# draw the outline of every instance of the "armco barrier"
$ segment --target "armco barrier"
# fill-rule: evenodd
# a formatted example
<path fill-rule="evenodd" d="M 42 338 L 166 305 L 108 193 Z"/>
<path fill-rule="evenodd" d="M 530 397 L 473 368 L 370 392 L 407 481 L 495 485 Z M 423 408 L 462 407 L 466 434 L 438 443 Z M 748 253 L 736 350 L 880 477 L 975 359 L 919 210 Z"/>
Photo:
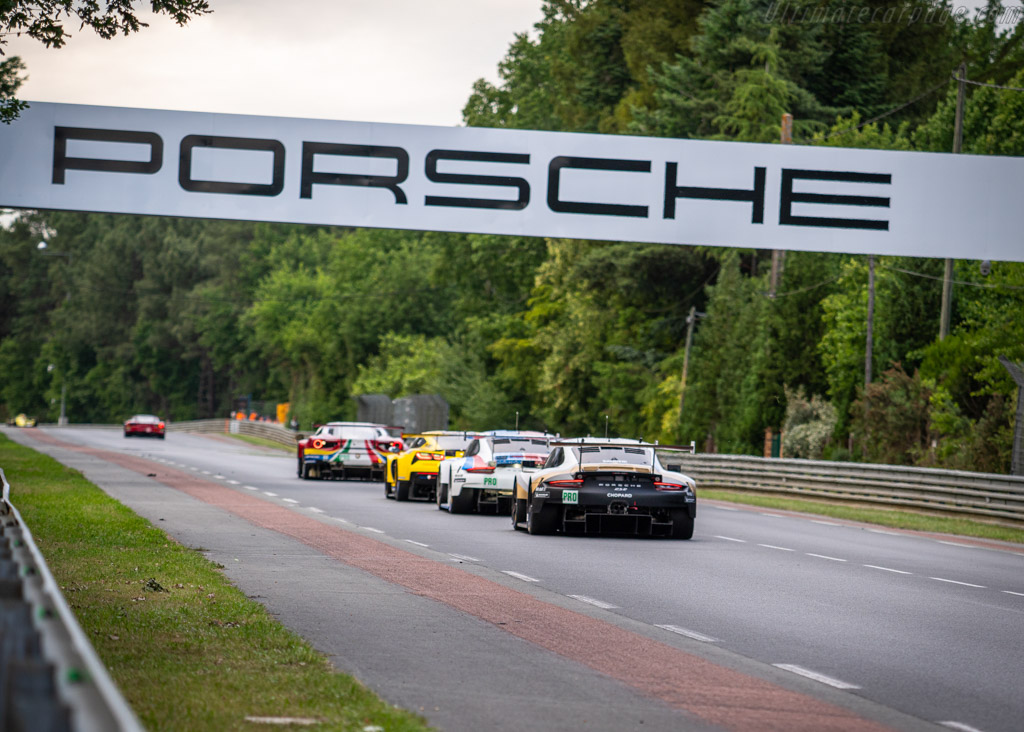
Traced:
<path fill-rule="evenodd" d="M 113 682 L 67 604 L 21 516 L 11 502 L 6 477 L 0 469 L 3 492 L 0 507 L 0 730 L 44 730 L 56 732 L 142 732 L 143 728 Z"/>
<path fill-rule="evenodd" d="M 1024 478 L 993 474 L 858 463 L 817 461 L 793 459 L 770 459 L 746 456 L 705 454 L 680 456 L 666 454 L 661 457 L 663 463 L 680 464 L 682 471 L 697 480 L 698 487 L 777 493 L 871 504 L 967 517 L 977 517 L 1020 525 L 1024 524 Z"/>
<path fill-rule="evenodd" d="M 166 426 L 168 431 L 177 432 L 215 434 L 236 434 L 263 438 L 290 447 L 294 447 L 296 443 L 296 432 L 275 423 L 229 419 L 209 419 L 170 423 Z"/>

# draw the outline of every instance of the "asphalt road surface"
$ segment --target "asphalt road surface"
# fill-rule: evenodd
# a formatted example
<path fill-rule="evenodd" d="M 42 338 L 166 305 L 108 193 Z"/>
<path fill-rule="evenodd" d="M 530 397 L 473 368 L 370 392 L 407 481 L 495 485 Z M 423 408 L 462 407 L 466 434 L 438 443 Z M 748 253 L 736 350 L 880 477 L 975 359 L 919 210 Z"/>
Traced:
<path fill-rule="evenodd" d="M 386 501 L 381 483 L 299 480 L 294 456 L 221 437 L 169 433 L 165 441 L 123 437 L 118 429 L 40 428 L 33 430 L 4 429 L 6 434 L 83 471 L 90 480 L 181 541 L 224 565 L 230 580 L 321 651 L 392 703 L 418 712 L 442 730 L 578 730 L 948 729 L 1016 732 L 1024 726 L 1024 548 L 992 542 L 919 534 L 711 502 L 700 503 L 692 541 L 539 536 L 513 531 L 507 516 L 452 516 L 427 503 Z"/>

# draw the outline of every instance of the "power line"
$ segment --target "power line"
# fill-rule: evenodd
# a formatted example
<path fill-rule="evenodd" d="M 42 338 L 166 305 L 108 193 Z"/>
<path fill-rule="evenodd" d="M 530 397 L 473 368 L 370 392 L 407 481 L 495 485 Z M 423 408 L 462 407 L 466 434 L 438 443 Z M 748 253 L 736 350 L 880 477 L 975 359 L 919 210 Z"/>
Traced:
<path fill-rule="evenodd" d="M 977 86 L 1011 91 L 1024 92 L 1024 88 L 1007 86 L 990 83 L 981 82 L 959 77 L 953 71 L 952 75 L 952 79 L 956 81 Z"/>
<path fill-rule="evenodd" d="M 1005 284 L 991 284 L 962 280 L 950 280 L 954 284 L 989 289 L 1016 290 L 1024 290 L 1024 286 L 1011 285 Z M 944 277 L 909 270 L 897 267 L 880 264 L 877 266 L 887 269 L 922 278 L 940 281 L 944 281 Z"/>

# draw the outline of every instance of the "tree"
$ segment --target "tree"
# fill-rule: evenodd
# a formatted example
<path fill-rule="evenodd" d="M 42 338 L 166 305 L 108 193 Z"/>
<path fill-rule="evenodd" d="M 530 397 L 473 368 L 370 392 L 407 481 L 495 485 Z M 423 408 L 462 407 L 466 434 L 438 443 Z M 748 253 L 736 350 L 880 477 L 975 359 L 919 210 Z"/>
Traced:
<path fill-rule="evenodd" d="M 103 39 L 134 33 L 149 25 L 138 19 L 133 0 L 109 0 L 101 6 L 100 0 L 3 0 L 0 4 L 0 56 L 9 37 L 23 34 L 39 41 L 49 48 L 62 48 L 72 36 L 65 29 L 65 24 L 75 18 L 81 28 L 89 27 Z M 25 67 L 16 56 L 0 64 L 0 122 L 11 123 L 27 105 L 14 96 L 23 79 L 19 74 Z M 180 26 L 197 16 L 211 12 L 207 0 L 151 0 L 150 5 L 154 13 L 167 15 Z"/>

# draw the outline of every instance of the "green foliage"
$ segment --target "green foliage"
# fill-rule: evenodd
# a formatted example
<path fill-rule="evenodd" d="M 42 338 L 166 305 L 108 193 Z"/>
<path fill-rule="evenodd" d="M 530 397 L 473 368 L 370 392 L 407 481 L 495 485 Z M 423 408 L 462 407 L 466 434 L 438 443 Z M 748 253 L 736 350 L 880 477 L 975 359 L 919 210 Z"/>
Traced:
<path fill-rule="evenodd" d="M 929 404 L 932 394 L 932 386 L 923 380 L 917 370 L 912 376 L 907 374 L 900 364 L 896 364 L 881 375 L 880 379 L 867 385 L 853 405 L 853 429 L 854 443 L 869 462 L 910 465 L 924 461 L 930 447 L 929 420 Z"/>
<path fill-rule="evenodd" d="M 813 459 L 821 459 L 826 445 L 832 437 L 837 421 L 837 414 L 834 406 L 819 395 L 807 397 L 802 387 L 794 391 L 786 389 L 787 408 L 785 420 L 783 424 L 783 452 L 786 457 Z"/>

